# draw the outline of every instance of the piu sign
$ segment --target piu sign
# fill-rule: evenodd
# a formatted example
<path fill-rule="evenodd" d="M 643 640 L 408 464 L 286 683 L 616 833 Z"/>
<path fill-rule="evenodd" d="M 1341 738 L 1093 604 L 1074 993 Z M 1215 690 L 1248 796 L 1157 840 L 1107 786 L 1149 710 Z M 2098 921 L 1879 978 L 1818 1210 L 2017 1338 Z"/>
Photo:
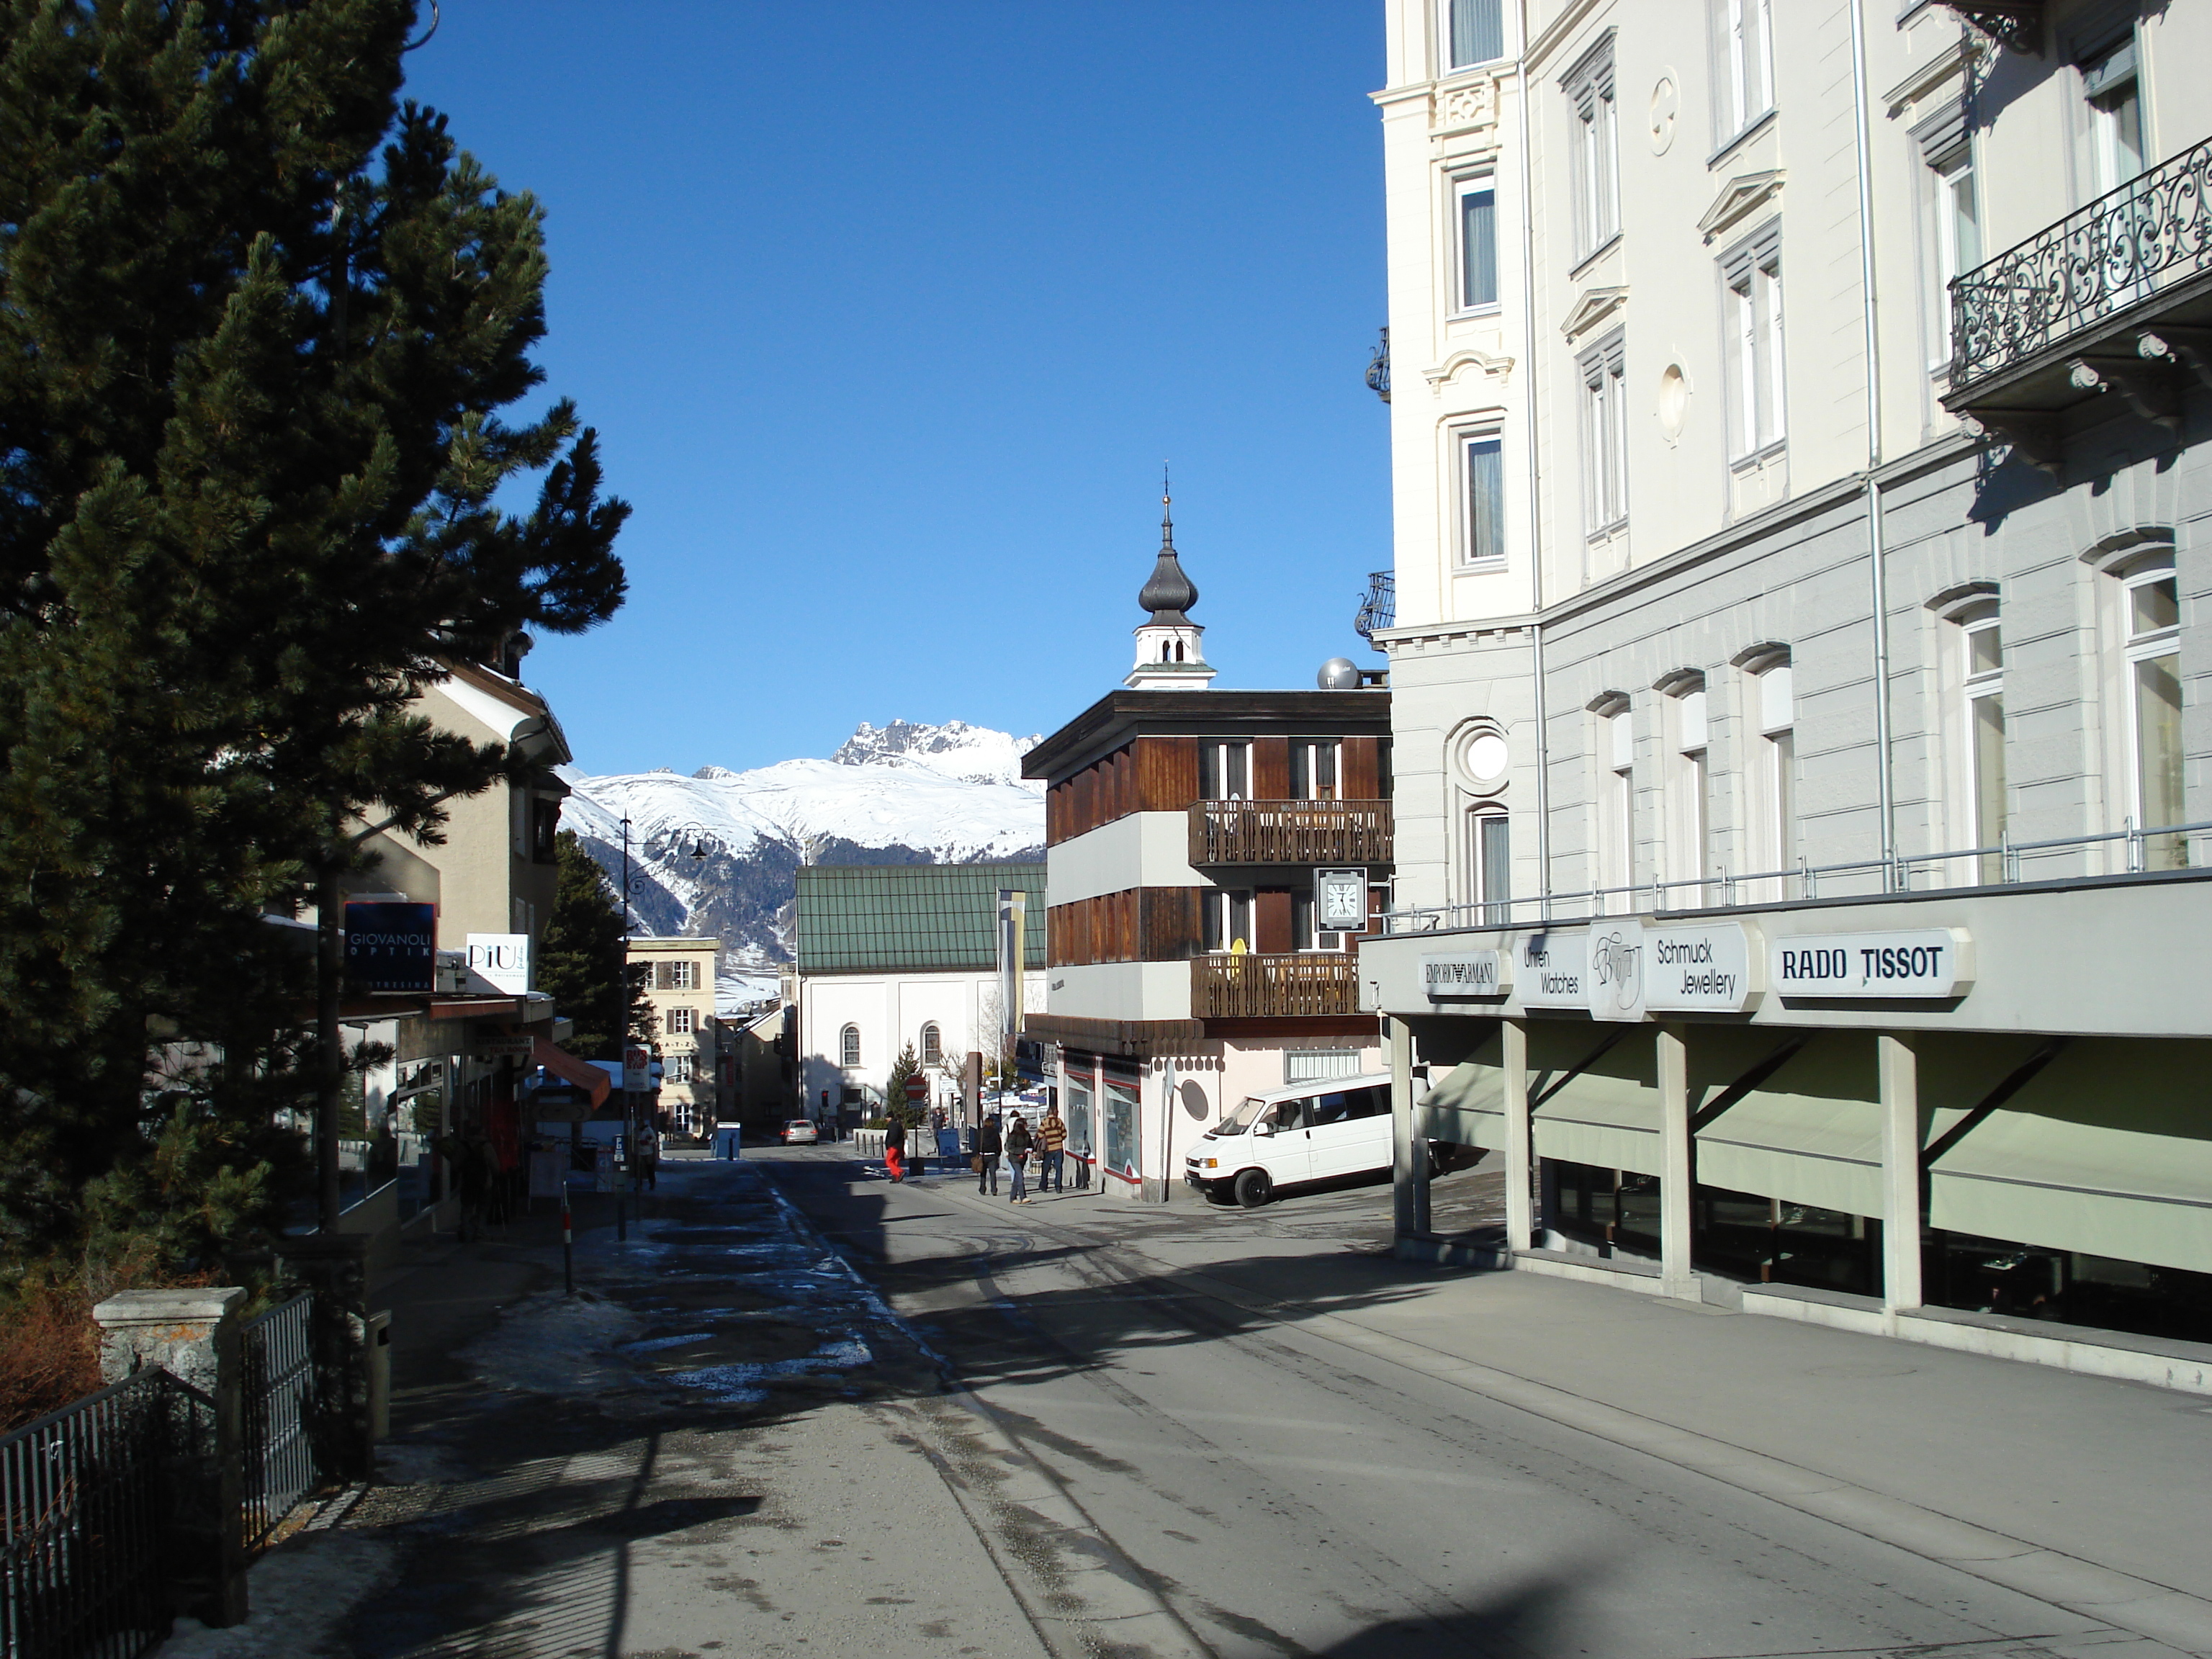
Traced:
<path fill-rule="evenodd" d="M 1774 940 L 1770 947 L 1771 981 L 1783 998 L 1867 1000 L 1954 999 L 1970 990 L 1973 976 L 1971 939 L 1960 928 L 1807 936 Z"/>

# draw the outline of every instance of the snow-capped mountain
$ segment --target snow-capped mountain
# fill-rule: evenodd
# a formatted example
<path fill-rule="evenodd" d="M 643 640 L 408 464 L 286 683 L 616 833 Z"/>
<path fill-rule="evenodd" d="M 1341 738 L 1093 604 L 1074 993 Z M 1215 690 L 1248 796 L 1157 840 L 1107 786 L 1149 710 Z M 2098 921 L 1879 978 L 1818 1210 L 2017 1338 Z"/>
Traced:
<path fill-rule="evenodd" d="M 709 766 L 688 777 L 669 770 L 598 776 L 565 767 L 560 774 L 573 791 L 562 816 L 612 878 L 621 879 L 623 817 L 629 818 L 631 902 L 639 930 L 660 934 L 714 934 L 725 940 L 729 969 L 753 981 L 788 957 L 788 909 L 799 865 L 962 862 L 1043 857 L 1043 786 L 1019 778 L 1020 755 L 1036 741 L 957 721 L 937 726 L 896 720 L 880 729 L 865 722 L 830 759 L 799 758 L 743 772 Z"/>

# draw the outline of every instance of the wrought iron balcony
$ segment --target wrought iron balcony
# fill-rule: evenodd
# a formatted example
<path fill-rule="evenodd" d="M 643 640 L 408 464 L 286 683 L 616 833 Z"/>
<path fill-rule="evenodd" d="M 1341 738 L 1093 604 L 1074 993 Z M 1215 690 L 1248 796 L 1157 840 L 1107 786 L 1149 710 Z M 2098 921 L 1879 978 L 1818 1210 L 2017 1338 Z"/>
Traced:
<path fill-rule="evenodd" d="M 1193 959 L 1191 1013 L 1200 1020 L 1255 1018 L 1341 1017 L 1358 1013 L 1358 963 L 1352 953 L 1219 954 Z"/>
<path fill-rule="evenodd" d="M 1944 404 L 2010 439 L 2039 464 L 2053 463 L 2057 414 L 2113 388 L 2148 418 L 2179 425 L 2181 388 L 2187 373 L 2212 380 L 2212 143 L 2208 141 L 2162 163 L 1960 277 L 1951 283 L 1954 354 Z"/>
<path fill-rule="evenodd" d="M 1382 864 L 1393 860 L 1390 803 L 1378 799 L 1340 801 L 1212 799 L 1198 801 L 1189 809 L 1189 863 L 1197 867 L 1227 864 L 1311 866 Z"/>

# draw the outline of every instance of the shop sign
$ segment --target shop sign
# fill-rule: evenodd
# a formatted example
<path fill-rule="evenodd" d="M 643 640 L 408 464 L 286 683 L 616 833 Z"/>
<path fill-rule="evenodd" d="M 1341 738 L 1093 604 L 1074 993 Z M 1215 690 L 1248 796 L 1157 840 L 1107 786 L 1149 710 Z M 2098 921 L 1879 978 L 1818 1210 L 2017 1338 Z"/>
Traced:
<path fill-rule="evenodd" d="M 381 902 L 346 902 L 343 918 L 346 972 L 352 981 L 373 992 L 430 993 L 436 959 L 434 907 L 428 903 Z"/>
<path fill-rule="evenodd" d="M 1503 998 L 1510 988 L 1510 976 L 1507 971 L 1508 959 L 1504 952 L 1492 950 L 1423 956 L 1420 961 L 1423 985 L 1430 1000 Z"/>
<path fill-rule="evenodd" d="M 1515 950 L 1513 974 L 1520 1000 L 1525 1006 L 1584 1009 L 1590 1006 L 1589 982 L 1589 935 L 1547 932 L 1527 935 L 1518 941 Z"/>
<path fill-rule="evenodd" d="M 1645 1012 L 1644 970 L 1647 951 L 1644 929 L 1639 921 L 1631 918 L 1593 921 L 1587 935 L 1587 1007 L 1595 1019 L 1623 1022 L 1642 1021 Z"/>
<path fill-rule="evenodd" d="M 474 1051 L 481 1059 L 495 1060 L 502 1058 L 527 1059 L 532 1057 L 534 1047 L 532 1038 L 526 1036 L 493 1038 L 478 1042 Z"/>
<path fill-rule="evenodd" d="M 1963 929 L 1936 929 L 1795 937 L 1774 941 L 1770 949 L 1772 983 L 1784 998 L 1869 1000 L 1953 999 L 1971 989 L 1974 973 L 1970 938 Z"/>
<path fill-rule="evenodd" d="M 1722 922 L 1687 927 L 1650 927 L 1644 930 L 1644 955 L 1642 963 L 1645 1008 L 1655 1012 L 1741 1012 L 1752 1005 L 1760 988 L 1754 978 L 1759 959 L 1748 929 L 1741 923 Z"/>
<path fill-rule="evenodd" d="M 531 992 L 531 941 L 529 934 L 471 933 L 467 936 L 468 989 L 521 996 Z"/>

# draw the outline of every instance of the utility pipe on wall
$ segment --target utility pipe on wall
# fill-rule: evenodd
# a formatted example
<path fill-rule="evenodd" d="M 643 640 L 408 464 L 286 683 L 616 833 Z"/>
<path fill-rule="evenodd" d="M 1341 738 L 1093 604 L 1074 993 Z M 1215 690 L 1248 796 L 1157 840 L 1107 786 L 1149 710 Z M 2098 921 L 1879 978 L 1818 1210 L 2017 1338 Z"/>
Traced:
<path fill-rule="evenodd" d="M 1851 38 L 1855 143 L 1857 174 L 1857 210 L 1861 228 L 1863 348 L 1866 364 L 1867 459 L 1864 488 L 1869 557 L 1879 828 L 1885 890 L 1893 890 L 1897 865 L 1895 807 L 1892 775 L 1892 732 L 1886 568 L 1881 488 L 1876 475 L 1883 457 L 1869 125 L 1863 0 L 1850 0 L 1849 13 Z"/>

